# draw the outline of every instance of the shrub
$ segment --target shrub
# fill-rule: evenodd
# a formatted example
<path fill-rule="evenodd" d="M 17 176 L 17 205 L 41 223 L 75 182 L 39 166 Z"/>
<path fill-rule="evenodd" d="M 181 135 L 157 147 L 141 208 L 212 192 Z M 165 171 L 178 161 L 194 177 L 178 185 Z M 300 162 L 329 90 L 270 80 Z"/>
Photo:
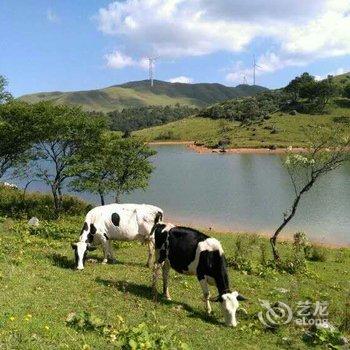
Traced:
<path fill-rule="evenodd" d="M 29 226 L 29 234 L 34 235 L 40 236 L 44 238 L 48 238 L 59 239 L 66 238 L 77 237 L 79 232 L 80 228 L 76 223 L 64 222 L 55 222 L 41 221 L 39 227 L 35 227 Z"/>
<path fill-rule="evenodd" d="M 305 256 L 307 260 L 312 261 L 318 261 L 325 262 L 327 259 L 327 253 L 325 249 L 321 247 L 313 245 L 305 249 Z"/>
<path fill-rule="evenodd" d="M 345 332 L 350 332 L 350 292 L 348 292 L 346 298 L 344 305 L 341 322 L 340 329 Z"/>
<path fill-rule="evenodd" d="M 290 256 L 283 260 L 278 263 L 277 268 L 282 271 L 292 274 L 305 273 L 307 269 L 305 251 L 309 245 L 309 242 L 305 234 L 299 232 L 294 235 L 293 249 Z"/>
<path fill-rule="evenodd" d="M 234 255 L 232 257 L 228 256 L 227 259 L 227 264 L 228 266 L 240 271 L 245 271 L 248 273 L 252 273 L 254 268 L 252 261 L 252 251 L 253 247 L 257 242 L 258 237 L 251 235 L 238 235 L 235 241 Z"/>
<path fill-rule="evenodd" d="M 53 201 L 51 195 L 36 192 L 32 193 L 27 193 L 24 197 L 22 190 L 9 188 L 4 186 L 0 186 L 0 215 L 16 218 L 23 218 L 28 219 L 34 215 L 40 219 L 52 219 L 57 217 L 54 210 Z M 64 196 L 63 199 L 62 210 L 62 214 L 71 215 L 80 215 L 86 213 L 91 206 L 85 202 L 73 196 Z"/>
<path fill-rule="evenodd" d="M 171 140 L 176 139 L 176 135 L 175 135 L 174 131 L 170 130 L 166 131 L 163 131 L 158 134 L 155 138 L 155 140 Z"/>
<path fill-rule="evenodd" d="M 324 345 L 331 349 L 339 349 L 341 346 L 346 344 L 346 340 L 339 330 L 332 326 L 326 327 L 317 327 L 313 326 L 309 331 L 306 331 L 303 335 L 303 341 L 311 346 Z"/>
<path fill-rule="evenodd" d="M 110 126 L 112 130 L 120 130 L 125 133 L 129 133 L 132 131 L 146 128 L 158 125 L 162 125 L 174 121 L 186 118 L 197 113 L 199 110 L 196 108 L 184 105 L 185 106 L 177 105 L 173 106 L 167 105 L 169 106 L 142 106 L 125 108 L 121 111 L 117 110 L 107 113 L 110 121 Z"/>
<path fill-rule="evenodd" d="M 174 336 L 164 331 L 166 327 L 160 327 L 160 333 L 150 330 L 149 326 L 144 323 L 141 323 L 133 327 L 128 327 L 124 322 L 123 318 L 119 316 L 117 318 L 117 324 L 115 325 L 106 324 L 97 316 L 87 312 L 82 312 L 80 313 L 70 313 L 66 320 L 66 324 L 71 327 L 83 332 L 92 331 L 98 332 L 101 335 L 106 337 L 120 349 L 125 350 L 163 350 L 188 349 L 188 346 L 180 341 Z"/>

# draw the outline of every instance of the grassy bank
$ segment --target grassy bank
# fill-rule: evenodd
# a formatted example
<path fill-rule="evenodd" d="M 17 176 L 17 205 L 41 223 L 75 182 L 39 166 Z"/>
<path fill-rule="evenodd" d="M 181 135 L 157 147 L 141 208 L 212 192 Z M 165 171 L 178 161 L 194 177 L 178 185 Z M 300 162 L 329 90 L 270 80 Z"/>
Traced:
<path fill-rule="evenodd" d="M 138 131 L 134 133 L 150 141 L 195 141 L 209 147 L 217 145 L 224 135 L 229 139 L 229 147 L 238 148 L 267 148 L 271 147 L 284 148 L 291 145 L 295 147 L 304 147 L 306 138 L 305 131 L 315 126 L 327 127 L 344 126 L 350 131 L 350 109 L 343 107 L 332 107 L 329 114 L 319 115 L 315 115 L 299 114 L 295 116 L 279 113 L 273 114 L 270 119 L 254 124 L 247 126 L 243 126 L 238 122 L 232 122 L 225 120 L 214 120 L 207 118 L 200 118 L 192 117 L 164 125 Z"/>
<path fill-rule="evenodd" d="M 309 347 L 301 338 L 305 330 L 301 327 L 291 324 L 271 330 L 265 329 L 256 316 L 261 309 L 259 299 L 274 301 L 283 301 L 295 308 L 298 301 L 329 300 L 329 321 L 339 327 L 346 321 L 345 306 L 348 300 L 350 273 L 350 249 L 322 249 L 314 260 L 306 262 L 306 272 L 294 274 L 277 272 L 262 262 L 270 258 L 268 241 L 262 238 L 224 234 L 212 234 L 221 240 L 230 264 L 229 273 L 232 287 L 250 299 L 242 305 L 247 312 L 238 312 L 239 327 L 233 329 L 224 327 L 220 306 L 213 304 L 214 315 L 208 318 L 205 314 L 199 285 L 195 278 L 171 273 L 170 289 L 173 301 L 168 303 L 160 298 L 157 304 L 152 301 L 150 286 L 151 277 L 149 269 L 145 267 L 147 248 L 137 243 L 119 243 L 116 254 L 118 261 L 117 265 L 101 265 L 102 251 L 92 252 L 87 267 L 82 273 L 72 270 L 74 258 L 69 244 L 78 236 L 82 218 L 72 218 L 43 225 L 37 230 L 29 230 L 25 223 L 6 219 L 0 226 L 0 273 L 1 287 L 0 310 L 0 349 L 115 349 L 114 338 L 109 336 L 108 330 L 104 332 L 98 331 L 98 323 L 117 325 L 119 314 L 130 327 L 144 322 L 149 331 L 166 337 L 172 334 L 193 349 L 275 349 L 279 348 L 300 349 Z M 73 327 L 66 322 L 68 314 L 86 312 L 94 316 L 95 321 L 87 327 Z M 284 257 L 291 256 L 291 243 L 284 243 L 281 248 Z M 342 331 L 346 335 L 350 335 L 348 331 Z"/>

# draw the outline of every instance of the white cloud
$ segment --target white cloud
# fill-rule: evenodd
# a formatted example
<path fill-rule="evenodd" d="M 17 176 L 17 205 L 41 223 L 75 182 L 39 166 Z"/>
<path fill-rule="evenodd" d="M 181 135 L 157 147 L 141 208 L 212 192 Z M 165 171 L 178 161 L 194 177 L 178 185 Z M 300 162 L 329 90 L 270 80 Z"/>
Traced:
<path fill-rule="evenodd" d="M 106 63 L 108 67 L 113 68 L 119 69 L 124 68 L 128 66 L 132 66 L 135 65 L 135 61 L 130 57 L 118 51 L 113 52 L 105 55 Z"/>
<path fill-rule="evenodd" d="M 241 52 L 248 49 L 253 40 L 266 39 L 273 44 L 273 52 L 267 52 L 258 59 L 258 64 L 262 67 L 259 74 L 270 73 L 291 65 L 304 65 L 321 58 L 350 55 L 350 0 L 271 0 L 267 2 L 263 0 L 242 1 L 238 0 L 126 0 L 112 2 L 106 7 L 100 9 L 96 17 L 99 30 L 106 34 L 115 36 L 122 41 L 128 54 L 140 56 L 157 55 L 164 57 L 175 57 L 205 55 L 221 51 L 234 52 Z M 229 80 L 233 80 L 243 74 L 251 74 L 250 67 L 241 67 L 241 72 L 232 71 L 227 74 Z"/>
<path fill-rule="evenodd" d="M 169 82 L 174 83 L 186 83 L 188 84 L 193 83 L 194 80 L 192 78 L 184 76 L 178 76 L 180 77 L 176 77 L 169 79 Z"/>
<path fill-rule="evenodd" d="M 58 23 L 60 20 L 57 14 L 55 13 L 50 9 L 48 9 L 46 15 L 47 20 L 52 23 Z"/>
<path fill-rule="evenodd" d="M 106 54 L 104 57 L 105 58 L 107 67 L 116 69 L 120 69 L 133 66 L 145 69 L 148 69 L 148 59 L 146 58 L 141 58 L 140 60 L 136 60 L 129 56 L 124 54 L 121 52 L 117 50 L 114 51 L 114 52 Z"/>
<path fill-rule="evenodd" d="M 330 72 L 327 74 L 323 76 L 319 75 L 315 75 L 315 79 L 318 81 L 328 78 L 326 77 L 330 75 L 332 76 L 335 76 L 344 74 L 350 71 L 350 69 L 346 69 L 342 67 L 340 67 L 335 70 Z"/>

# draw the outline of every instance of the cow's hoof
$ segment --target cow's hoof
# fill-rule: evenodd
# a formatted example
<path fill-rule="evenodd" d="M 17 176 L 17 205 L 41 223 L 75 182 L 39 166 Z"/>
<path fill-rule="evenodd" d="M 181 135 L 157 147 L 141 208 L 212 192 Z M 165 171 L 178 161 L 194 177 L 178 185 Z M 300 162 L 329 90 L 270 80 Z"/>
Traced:
<path fill-rule="evenodd" d="M 108 260 L 106 259 L 105 258 L 102 262 L 103 266 L 105 264 L 107 264 Z"/>
<path fill-rule="evenodd" d="M 165 298 L 167 301 L 171 301 L 172 300 L 170 296 L 165 296 Z"/>

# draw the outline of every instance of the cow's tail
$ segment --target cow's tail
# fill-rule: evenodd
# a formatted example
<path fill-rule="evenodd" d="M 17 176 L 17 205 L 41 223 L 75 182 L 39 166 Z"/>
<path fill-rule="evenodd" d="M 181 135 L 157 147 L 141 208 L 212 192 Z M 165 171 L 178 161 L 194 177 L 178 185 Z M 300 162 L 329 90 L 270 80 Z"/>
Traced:
<path fill-rule="evenodd" d="M 158 211 L 155 216 L 154 223 L 154 224 L 158 224 L 157 223 L 163 220 L 163 213 L 160 211 Z"/>
<path fill-rule="evenodd" d="M 157 224 L 163 220 L 163 213 L 160 211 L 158 211 L 155 216 L 154 223 L 154 224 L 150 232 L 150 236 L 152 236 L 157 226 Z"/>

